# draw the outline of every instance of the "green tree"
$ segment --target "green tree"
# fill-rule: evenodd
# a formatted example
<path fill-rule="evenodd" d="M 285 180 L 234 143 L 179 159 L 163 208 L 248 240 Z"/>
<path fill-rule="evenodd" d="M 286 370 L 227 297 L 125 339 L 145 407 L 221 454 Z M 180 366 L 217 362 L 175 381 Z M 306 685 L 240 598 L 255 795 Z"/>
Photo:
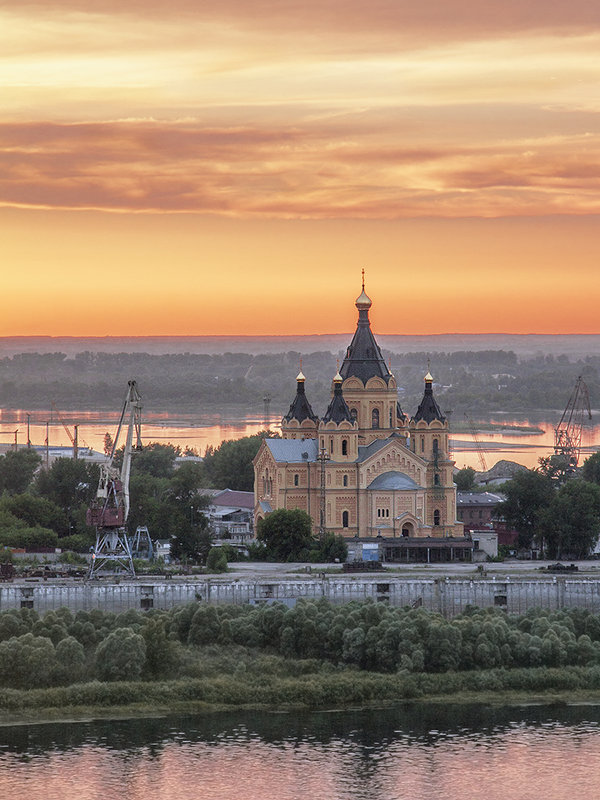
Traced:
<path fill-rule="evenodd" d="M 319 543 L 316 552 L 316 560 L 330 563 L 337 562 L 345 562 L 348 554 L 348 547 L 345 538 L 340 534 L 336 535 L 328 531 Z"/>
<path fill-rule="evenodd" d="M 204 516 L 204 524 L 198 524 L 193 527 L 185 527 L 185 529 L 180 529 L 171 539 L 171 555 L 174 559 L 183 560 L 189 560 L 203 564 L 205 563 L 212 545 L 212 535 L 208 527 L 208 522 Z"/>
<path fill-rule="evenodd" d="M 109 633 L 107 637 L 101 641 L 96 650 L 96 670 L 101 680 L 111 681 L 128 680 L 135 680 L 139 678 L 144 668 L 146 657 L 146 643 L 142 635 L 136 633 L 130 628 L 120 627 Z"/>
<path fill-rule="evenodd" d="M 34 527 L 37 525 L 51 529 L 61 536 L 68 533 L 68 523 L 66 514 L 53 502 L 43 497 L 37 497 L 28 493 L 9 496 L 5 496 L 0 499 L 0 510 L 22 521 L 24 526 Z M 3 524 L 0 520 L 0 528 Z M 4 517 L 3 513 L 0 518 Z"/>
<path fill-rule="evenodd" d="M 204 460 L 204 466 L 208 480 L 213 487 L 222 489 L 226 488 L 243 491 L 253 491 L 254 483 L 254 474 L 253 461 L 264 438 L 272 438 L 276 436 L 268 430 L 255 435 L 237 440 L 224 441 L 217 449 L 208 448 Z"/>
<path fill-rule="evenodd" d="M 177 643 L 168 638 L 165 626 L 165 619 L 161 617 L 147 619 L 140 632 L 144 639 L 146 647 L 146 660 L 144 672 L 151 678 L 168 677 L 175 670 L 178 660 L 178 648 Z"/>
<path fill-rule="evenodd" d="M 284 509 L 277 509 L 258 522 L 257 531 L 257 539 L 265 544 L 271 558 L 280 561 L 296 561 L 305 560 L 308 556 L 308 552 L 315 541 L 312 532 L 312 520 L 307 513 L 299 509 L 288 510 Z"/>
<path fill-rule="evenodd" d="M 5 455 L 0 457 L 0 491 L 4 491 L 11 495 L 24 493 L 29 487 L 36 471 L 39 467 L 42 461 L 36 451 L 29 449 L 23 449 L 16 451 L 8 451 Z"/>
<path fill-rule="evenodd" d="M 141 450 L 137 451 L 133 454 L 131 471 L 132 475 L 142 473 L 160 478 L 171 478 L 175 470 L 175 460 L 181 453 L 180 448 L 171 444 L 165 444 L 153 442 L 144 446 Z M 122 447 L 119 453 L 122 459 Z"/>
<path fill-rule="evenodd" d="M 54 503 L 65 511 L 70 508 L 89 503 L 96 494 L 99 477 L 99 470 L 97 465 L 89 464 L 83 461 L 63 457 L 55 460 L 48 469 L 40 470 L 35 480 L 35 489 L 38 494 Z"/>
<path fill-rule="evenodd" d="M 521 470 L 501 487 L 507 499 L 497 505 L 496 514 L 517 530 L 519 535 L 518 543 L 520 548 L 529 548 L 538 532 L 542 514 L 548 507 L 553 500 L 555 488 L 550 478 L 536 471 L 530 470 Z"/>
<path fill-rule="evenodd" d="M 56 645 L 55 656 L 56 656 L 55 681 L 61 684 L 70 684 L 78 682 L 83 678 L 85 669 L 85 653 L 83 645 L 72 636 L 67 636 L 59 641 Z"/>
<path fill-rule="evenodd" d="M 548 556 L 552 558 L 586 558 L 597 544 L 600 533 L 600 486 L 580 479 L 573 479 L 566 483 L 557 491 L 543 517 L 543 532 Z"/>
<path fill-rule="evenodd" d="M 573 476 L 573 471 L 571 467 L 569 458 L 563 454 L 557 454 L 546 457 L 539 458 L 539 472 L 557 483 L 561 484 Z"/>
<path fill-rule="evenodd" d="M 454 476 L 454 483 L 456 484 L 457 490 L 466 492 L 471 490 L 475 484 L 475 479 L 476 471 L 471 466 L 460 469 Z"/>
<path fill-rule="evenodd" d="M 211 547 L 206 560 L 206 566 L 208 571 L 218 573 L 223 573 L 227 571 L 227 559 L 225 551 L 222 547 Z"/>
<path fill-rule="evenodd" d="M 600 452 L 596 452 L 585 460 L 582 466 L 582 476 L 585 481 L 595 483 L 600 485 Z"/>

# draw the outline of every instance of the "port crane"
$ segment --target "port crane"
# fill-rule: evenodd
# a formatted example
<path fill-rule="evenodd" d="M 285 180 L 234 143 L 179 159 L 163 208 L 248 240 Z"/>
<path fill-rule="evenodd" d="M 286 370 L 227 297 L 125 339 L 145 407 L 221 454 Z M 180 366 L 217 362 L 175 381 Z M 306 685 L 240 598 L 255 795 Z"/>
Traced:
<path fill-rule="evenodd" d="M 566 464 L 566 472 L 573 472 L 578 467 L 581 449 L 582 433 L 585 421 L 592 419 L 589 394 L 588 388 L 580 375 L 576 381 L 575 385 L 559 423 L 554 430 L 554 447 L 555 455 L 563 458 Z"/>
<path fill-rule="evenodd" d="M 61 415 L 57 407 L 53 401 L 51 405 L 71 442 L 73 449 L 73 459 L 75 462 L 78 458 L 79 449 L 78 438 L 78 425 L 74 425 L 74 431 L 73 435 Z"/>
<path fill-rule="evenodd" d="M 472 436 L 475 447 L 479 460 L 482 472 L 487 472 L 487 464 L 485 458 L 484 450 L 479 439 L 477 429 L 473 421 L 466 411 L 464 417 Z"/>
<path fill-rule="evenodd" d="M 111 452 L 108 461 L 100 466 L 100 477 L 96 497 L 88 509 L 86 517 L 87 524 L 96 528 L 96 543 L 93 549 L 89 577 L 96 577 L 100 570 L 110 565 L 114 568 L 119 568 L 132 577 L 135 577 L 131 548 L 125 527 L 129 512 L 129 485 L 131 462 L 133 449 L 141 449 L 141 398 L 135 381 L 129 381 L 127 393 Z M 114 462 L 121 432 L 126 426 L 126 432 L 122 463 L 120 471 Z M 135 434 L 135 446 L 133 442 Z"/>

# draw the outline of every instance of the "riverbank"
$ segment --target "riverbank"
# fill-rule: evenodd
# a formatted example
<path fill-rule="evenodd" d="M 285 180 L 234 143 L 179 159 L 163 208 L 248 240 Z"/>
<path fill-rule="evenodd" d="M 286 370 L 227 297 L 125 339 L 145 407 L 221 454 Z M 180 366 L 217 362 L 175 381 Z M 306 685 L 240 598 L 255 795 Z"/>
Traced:
<path fill-rule="evenodd" d="M 264 674 L 265 661 L 261 659 L 261 673 L 243 678 L 240 671 L 218 677 L 169 681 L 94 682 L 44 689 L 20 690 L 0 690 L 0 725 L 112 718 L 158 717 L 179 714 L 209 714 L 226 711 L 263 711 L 278 712 L 362 709 L 374 707 L 390 707 L 413 702 L 495 705 L 584 704 L 600 705 L 600 667 L 539 668 L 506 670 L 498 669 L 437 674 L 404 672 L 387 674 L 333 668 L 329 665 L 321 665 L 304 675 L 291 677 Z"/>

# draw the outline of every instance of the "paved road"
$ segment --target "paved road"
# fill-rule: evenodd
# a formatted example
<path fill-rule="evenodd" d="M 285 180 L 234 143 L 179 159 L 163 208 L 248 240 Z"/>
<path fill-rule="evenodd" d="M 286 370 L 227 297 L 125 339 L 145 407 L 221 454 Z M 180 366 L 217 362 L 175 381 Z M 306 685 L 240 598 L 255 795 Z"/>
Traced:
<path fill-rule="evenodd" d="M 449 563 L 428 565 L 424 564 L 387 564 L 386 569 L 390 575 L 409 578 L 424 577 L 462 577 L 487 576 L 542 577 L 551 574 L 562 574 L 566 576 L 589 577 L 600 578 L 600 560 L 579 561 L 574 562 L 579 570 L 574 572 L 548 573 L 546 568 L 556 561 L 520 561 L 512 560 L 499 563 L 484 563 L 480 565 L 469 563 Z M 248 563 L 230 563 L 227 578 L 241 578 L 265 580 L 271 578 L 310 577 L 319 576 L 324 570 L 329 574 L 338 568 L 333 564 Z M 376 575 L 382 573 L 358 573 L 364 575 Z M 564 565 L 569 565 L 573 562 L 567 560 Z"/>

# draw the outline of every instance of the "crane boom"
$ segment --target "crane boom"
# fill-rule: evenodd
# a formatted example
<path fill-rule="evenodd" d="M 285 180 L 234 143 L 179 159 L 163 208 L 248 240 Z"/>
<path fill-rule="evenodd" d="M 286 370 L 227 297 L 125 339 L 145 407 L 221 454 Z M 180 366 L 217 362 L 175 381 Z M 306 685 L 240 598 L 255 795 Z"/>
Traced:
<path fill-rule="evenodd" d="M 52 402 L 51 405 L 63 427 L 73 447 L 73 460 L 78 460 L 78 453 L 79 449 L 78 444 L 78 425 L 74 425 L 74 434 L 72 434 L 70 430 L 67 426 L 58 409 L 54 402 Z"/>
<path fill-rule="evenodd" d="M 483 448 L 479 439 L 476 427 L 473 421 L 466 411 L 464 417 L 470 430 L 481 467 L 483 472 L 487 472 L 487 465 Z"/>
<path fill-rule="evenodd" d="M 572 471 L 577 468 L 580 456 L 582 433 L 585 421 L 592 419 L 589 394 L 588 388 L 580 375 L 576 381 L 575 386 L 568 401 L 559 423 L 554 430 L 554 448 L 556 456 L 563 456 L 567 459 L 568 469 Z"/>

